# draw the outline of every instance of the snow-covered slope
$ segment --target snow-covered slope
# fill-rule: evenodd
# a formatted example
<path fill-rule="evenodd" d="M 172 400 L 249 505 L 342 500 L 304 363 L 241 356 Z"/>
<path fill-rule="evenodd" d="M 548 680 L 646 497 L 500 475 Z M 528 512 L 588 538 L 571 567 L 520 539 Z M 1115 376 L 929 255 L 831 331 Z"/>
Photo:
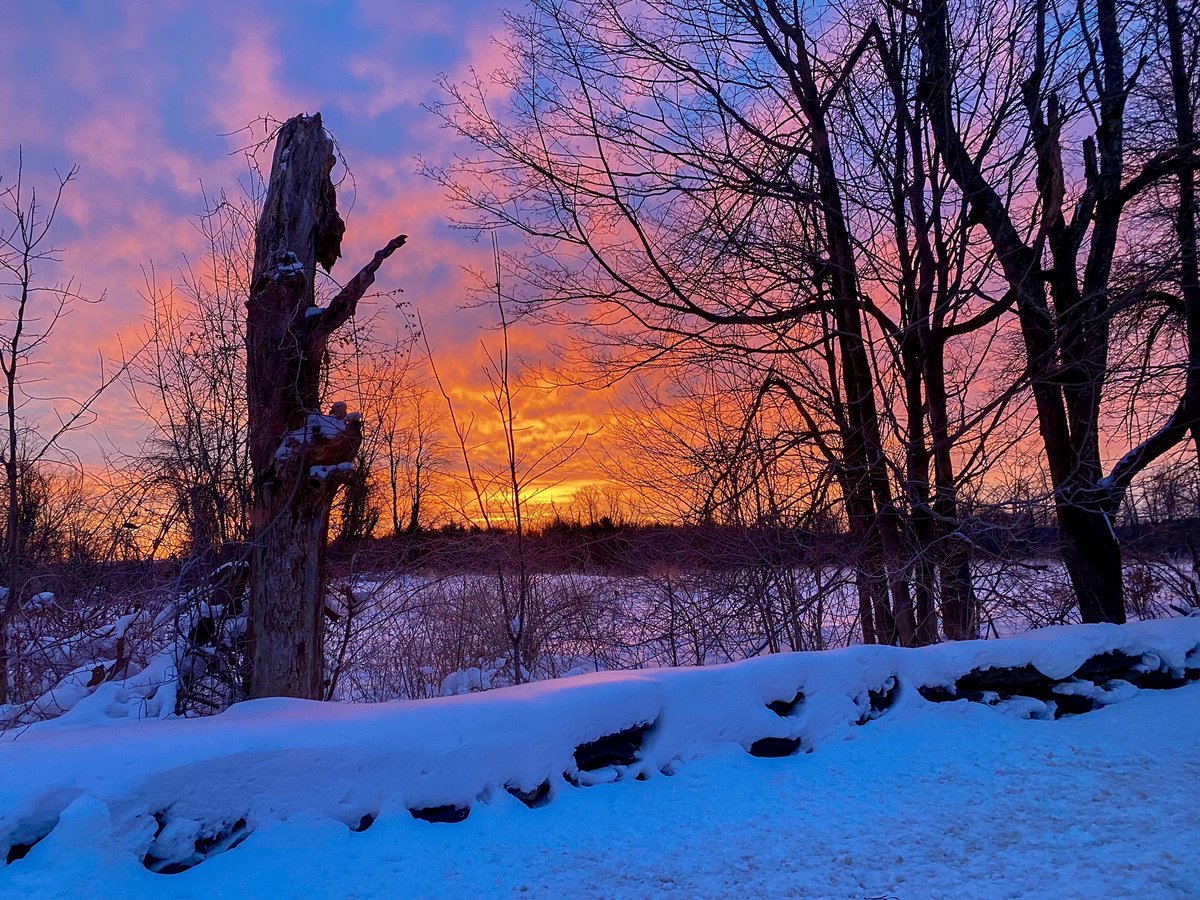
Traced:
<path fill-rule="evenodd" d="M 875 647 L 775 656 L 721 667 L 601 674 L 435 701 L 352 706 L 285 701 L 250 701 L 212 719 L 137 723 L 68 715 L 0 743 L 0 846 L 14 861 L 0 872 L 0 894 L 83 896 L 386 896 L 534 891 L 571 895 L 720 894 L 743 889 L 849 895 L 1011 894 L 1116 892 L 1124 883 L 1152 893 L 1200 891 L 1196 808 L 1200 793 L 1200 686 L 1140 692 L 1129 680 L 1149 686 L 1177 684 L 1200 671 L 1200 619 L 1122 626 L 1074 626 L 1003 641 L 944 645 L 917 651 Z M 1053 721 L 1055 714 L 1094 708 L 1098 711 Z M 980 702 L 929 702 L 959 696 Z"/>

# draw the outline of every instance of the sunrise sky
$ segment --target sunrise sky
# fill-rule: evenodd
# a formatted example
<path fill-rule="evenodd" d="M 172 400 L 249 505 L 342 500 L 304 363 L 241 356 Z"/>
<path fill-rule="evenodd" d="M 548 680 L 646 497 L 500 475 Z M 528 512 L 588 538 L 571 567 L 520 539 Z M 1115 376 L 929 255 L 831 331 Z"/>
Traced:
<path fill-rule="evenodd" d="M 153 263 L 161 279 L 175 272 L 185 255 L 198 259 L 202 248 L 192 218 L 202 207 L 202 190 L 234 189 L 246 165 L 238 150 L 248 142 L 243 127 L 266 116 L 282 120 L 298 112 L 320 111 L 351 166 L 358 191 L 338 198 L 349 229 L 336 275 L 347 278 L 394 233 L 407 232 L 410 244 L 384 268 L 378 287 L 400 288 L 421 314 L 444 380 L 462 409 L 478 408 L 484 388 L 480 342 L 495 314 L 463 308 L 471 281 L 464 268 L 489 269 L 490 248 L 450 229 L 441 188 L 417 174 L 417 155 L 436 165 L 448 159 L 457 145 L 423 105 L 439 100 L 436 76 L 462 77 L 472 67 L 486 74 L 503 63 L 490 37 L 501 27 L 500 4 L 483 0 L 304 0 L 237 2 L 103 2 L 13 3 L 5 14 L 5 37 L 0 46 L 0 171 L 10 183 L 22 147 L 27 178 L 49 188 L 54 172 L 78 164 L 78 181 L 68 190 L 57 234 L 66 273 L 77 276 L 85 293 L 109 298 L 103 305 L 77 309 L 60 328 L 48 353 L 54 368 L 41 370 L 55 394 L 79 395 L 94 380 L 100 351 L 110 356 L 136 344 L 145 309 L 143 268 Z M 526 421 L 546 440 L 575 426 L 596 431 L 609 409 L 607 397 L 571 390 L 550 398 L 525 395 Z M 102 401 L 98 425 L 72 445 L 85 459 L 99 458 L 101 446 L 133 449 L 140 422 L 128 415 L 129 401 L 115 390 Z M 559 498 L 598 477 L 592 457 L 585 452 L 560 474 Z M 518 330 L 513 341 L 522 357 L 534 362 L 545 355 L 553 334 Z"/>

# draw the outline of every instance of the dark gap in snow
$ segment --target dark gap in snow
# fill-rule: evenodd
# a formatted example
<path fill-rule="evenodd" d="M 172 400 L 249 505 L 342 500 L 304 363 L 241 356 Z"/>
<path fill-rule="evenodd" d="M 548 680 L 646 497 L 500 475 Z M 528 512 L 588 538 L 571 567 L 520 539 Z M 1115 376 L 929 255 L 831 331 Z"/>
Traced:
<path fill-rule="evenodd" d="M 918 687 L 918 691 L 925 700 L 936 703 L 948 702 L 963 698 L 957 697 L 953 688 L 942 685 L 923 685 Z"/>
<path fill-rule="evenodd" d="M 158 825 L 152 844 L 143 858 L 143 866 L 156 874 L 169 875 L 178 874 L 188 870 L 216 855 L 234 849 L 246 839 L 251 832 L 244 817 L 239 818 L 231 824 L 223 821 L 214 827 L 206 828 L 198 823 L 193 823 L 199 833 L 192 839 L 180 840 L 179 835 L 182 829 L 175 827 L 176 835 L 169 834 L 172 828 L 188 820 L 173 820 L 164 812 L 158 812 L 153 815 Z M 190 841 L 191 852 L 182 856 L 177 853 L 161 856 L 154 850 L 174 850 L 180 845 Z"/>
<path fill-rule="evenodd" d="M 1200 668 L 1190 667 L 1191 653 L 1185 660 L 1183 668 L 1173 668 L 1153 652 L 1134 655 L 1118 649 L 1095 655 L 1081 664 L 1071 676 L 1058 679 L 1050 678 L 1030 664 L 1018 667 L 996 667 L 973 670 L 959 678 L 953 686 L 922 686 L 917 689 L 925 699 L 934 702 L 965 700 L 993 706 L 1018 697 L 1039 701 L 1043 706 L 1032 706 L 1026 711 L 1027 718 L 1054 719 L 1091 712 L 1115 701 L 1110 695 L 1125 689 L 1171 689 L 1200 678 Z"/>
<path fill-rule="evenodd" d="M 10 865 L 15 862 L 25 858 L 35 845 L 45 838 L 48 835 L 45 835 L 30 842 L 21 842 L 12 844 L 9 848 L 6 854 L 6 865 Z"/>
<path fill-rule="evenodd" d="M 1200 645 L 1197 645 L 1185 655 L 1183 664 L 1185 674 L 1189 680 L 1200 680 Z"/>
<path fill-rule="evenodd" d="M 358 822 L 350 827 L 351 831 L 357 833 L 364 832 L 374 824 L 377 819 L 377 814 L 371 813 L 365 813 L 360 818 Z"/>
<path fill-rule="evenodd" d="M 1020 696 L 1044 699 L 1053 697 L 1052 688 L 1061 682 L 1045 675 L 1030 663 L 1019 667 L 992 667 L 972 670 L 958 679 L 953 686 L 918 686 L 918 692 L 927 700 L 934 702 L 965 700 L 993 705 L 1000 700 Z"/>
<path fill-rule="evenodd" d="M 450 804 L 437 806 L 418 808 L 410 808 L 409 812 L 414 818 L 431 823 L 443 823 L 452 824 L 464 821 L 470 815 L 470 807 Z"/>
<path fill-rule="evenodd" d="M 1036 691 L 1048 691 L 1057 681 L 1047 676 L 1031 664 L 1018 667 L 995 667 L 973 670 L 957 680 L 955 690 L 958 696 L 970 699 L 975 695 L 990 691 L 1011 696 L 1017 694 L 1029 696 Z"/>
<path fill-rule="evenodd" d="M 1185 655 L 1184 664 L 1185 672 L 1190 680 L 1200 680 L 1200 645 L 1197 645 Z"/>
<path fill-rule="evenodd" d="M 638 761 L 638 754 L 647 735 L 654 723 L 644 722 L 613 734 L 607 735 L 576 747 L 574 756 L 577 768 L 582 772 L 591 772 L 611 766 L 629 766 Z"/>
<path fill-rule="evenodd" d="M 36 842 L 31 843 L 16 843 L 11 845 L 8 850 L 6 856 L 6 865 L 10 865 L 17 861 L 25 858 Z"/>
<path fill-rule="evenodd" d="M 750 755 L 761 758 L 779 758 L 791 756 L 798 752 L 801 746 L 801 738 L 765 737 L 754 742 L 749 749 Z"/>
<path fill-rule="evenodd" d="M 11 842 L 4 854 L 5 865 L 10 865 L 29 856 L 29 851 L 48 838 L 53 830 L 59 826 L 59 812 L 44 813 L 27 818 L 5 835 L 5 839 Z M 60 810 L 65 808 L 66 803 L 54 804 L 51 799 L 47 808 Z"/>
<path fill-rule="evenodd" d="M 245 818 L 240 818 L 226 831 L 222 831 L 210 836 L 197 839 L 196 844 L 196 850 L 206 858 L 217 853 L 232 849 L 242 842 L 250 834 Z"/>
<path fill-rule="evenodd" d="M 1133 656 L 1120 651 L 1113 651 L 1099 654 L 1085 661 L 1075 673 L 1076 677 L 1099 683 L 1119 678 L 1131 680 L 1126 676 L 1143 662 L 1143 655 Z"/>
<path fill-rule="evenodd" d="M 158 811 L 153 814 L 157 827 L 149 848 L 143 858 L 143 866 L 153 871 L 162 871 L 157 867 L 166 864 L 166 860 L 158 856 L 152 852 L 157 845 L 168 825 L 169 819 L 165 811 Z"/>
<path fill-rule="evenodd" d="M 894 676 L 889 676 L 882 685 L 876 689 L 868 689 L 865 700 L 860 696 L 856 702 L 862 712 L 856 724 L 863 725 L 876 719 L 893 706 L 898 695 L 899 685 L 898 679 Z"/>
<path fill-rule="evenodd" d="M 522 802 L 526 806 L 531 809 L 543 807 L 550 802 L 550 783 L 547 779 L 530 791 L 513 785 L 507 785 L 505 789 L 511 795 Z"/>
<path fill-rule="evenodd" d="M 17 861 L 25 858 L 32 849 L 49 835 L 58 824 L 59 816 L 54 816 L 53 821 L 28 822 L 11 834 L 10 838 L 19 835 L 24 839 L 13 840 L 5 854 L 5 865 L 10 865 Z"/>
<path fill-rule="evenodd" d="M 804 699 L 804 695 L 803 691 L 798 691 L 791 700 L 775 700 L 766 704 L 768 709 L 780 717 L 788 717 L 794 714 L 797 709 Z"/>
<path fill-rule="evenodd" d="M 1193 650 L 1185 659 L 1183 669 L 1173 669 L 1156 654 L 1151 652 L 1135 656 L 1119 651 L 1098 654 L 1087 661 L 1075 672 L 1076 677 L 1086 679 L 1097 684 L 1118 679 L 1126 681 L 1141 689 L 1170 689 L 1200 678 L 1200 669 L 1191 666 Z"/>
<path fill-rule="evenodd" d="M 1180 670 L 1173 671 L 1166 666 L 1146 672 L 1131 673 L 1124 678 L 1140 689 L 1162 690 L 1179 687 L 1188 683 L 1190 679 Z"/>
<path fill-rule="evenodd" d="M 1054 704 L 1053 718 L 1059 719 L 1065 716 L 1079 715 L 1093 711 L 1098 707 L 1097 701 L 1091 696 L 1054 690 L 1049 700 Z M 1075 682 L 1066 682 L 1070 684 Z"/>

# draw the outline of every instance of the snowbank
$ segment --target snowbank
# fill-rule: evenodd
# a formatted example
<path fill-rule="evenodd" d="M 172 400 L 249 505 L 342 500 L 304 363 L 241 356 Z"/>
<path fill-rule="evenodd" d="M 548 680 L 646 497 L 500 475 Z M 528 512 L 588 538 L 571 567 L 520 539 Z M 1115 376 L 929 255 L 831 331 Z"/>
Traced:
<path fill-rule="evenodd" d="M 477 802 L 509 801 L 506 791 L 532 807 L 548 803 L 577 787 L 623 779 L 654 780 L 704 756 L 740 747 L 758 756 L 788 755 L 840 740 L 882 715 L 920 713 L 933 700 L 972 699 L 1022 717 L 1049 718 L 1127 699 L 1144 686 L 1171 686 L 1200 676 L 1200 618 L 1055 628 L 1008 640 L 946 644 L 919 650 L 873 647 L 774 656 L 709 668 L 603 673 L 437 700 L 357 706 L 285 700 L 251 701 L 210 719 L 145 722 L 88 718 L 74 713 L 3 737 L 0 754 L 0 852 L 17 861 L 61 823 L 103 821 L 111 852 L 134 856 L 156 871 L 177 872 L 232 846 L 255 830 L 297 816 L 319 816 L 361 830 L 378 816 L 404 810 L 430 821 L 460 821 Z"/>

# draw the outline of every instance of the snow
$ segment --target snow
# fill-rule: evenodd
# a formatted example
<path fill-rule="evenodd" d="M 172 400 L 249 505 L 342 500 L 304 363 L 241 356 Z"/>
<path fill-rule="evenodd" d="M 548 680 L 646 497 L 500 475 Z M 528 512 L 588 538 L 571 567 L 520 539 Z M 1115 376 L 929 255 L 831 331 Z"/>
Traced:
<path fill-rule="evenodd" d="M 476 691 L 490 690 L 493 671 L 484 670 L 477 667 L 470 667 L 450 674 L 442 681 L 441 690 L 441 696 L 452 696 L 466 694 Z"/>
<path fill-rule="evenodd" d="M 287 459 L 307 446 L 323 441 L 335 440 L 346 432 L 352 423 L 361 423 L 361 415 L 357 413 L 328 414 L 310 413 L 307 417 L 304 427 L 295 429 L 287 433 L 276 452 L 275 457 L 278 461 Z"/>
<path fill-rule="evenodd" d="M 331 475 L 347 474 L 353 471 L 355 465 L 353 461 L 347 461 L 331 465 L 319 465 L 310 467 L 309 472 L 310 477 L 318 481 L 324 481 Z"/>
<path fill-rule="evenodd" d="M 295 254 L 290 251 L 281 251 L 278 256 L 278 262 L 272 271 L 268 273 L 268 277 L 277 278 L 287 275 L 298 273 L 303 271 L 303 265 Z"/>
<path fill-rule="evenodd" d="M 35 594 L 26 601 L 25 606 L 25 610 L 38 610 L 47 608 L 54 605 L 56 599 L 54 592 L 44 591 Z M 6 599 L 7 589 L 4 589 L 4 594 L 0 596 L 0 600 Z"/>
<path fill-rule="evenodd" d="M 777 655 L 724 666 L 598 674 L 428 701 L 359 705 L 270 700 L 246 702 L 213 719 L 148 722 L 112 719 L 91 697 L 60 719 L 27 728 L 0 745 L 0 848 L 48 835 L 0 873 L 0 895 L 52 897 L 231 896 L 475 896 L 526 891 L 537 896 L 718 896 L 736 894 L 847 896 L 1194 896 L 1199 886 L 1200 684 L 1162 691 L 1138 690 L 1126 682 L 1098 687 L 1108 705 L 1084 715 L 1043 722 L 1003 714 L 982 702 L 927 702 L 914 687 L 951 684 L 971 669 L 1032 663 L 1047 676 L 1066 679 L 1088 658 L 1113 650 L 1143 657 L 1147 669 L 1200 668 L 1200 618 L 1113 626 L 1069 626 L 1000 641 L 947 644 L 916 651 L 877 647 Z M 581 773 L 575 752 L 580 745 L 646 723 L 653 723 L 636 762 Z M 143 866 L 143 856 L 185 859 L 200 838 L 221 848 L 245 840 L 177 875 L 156 874 Z M 755 759 L 745 749 L 763 737 L 798 738 L 804 753 L 781 759 Z M 417 821 L 408 809 L 469 805 L 470 817 L 456 825 Z M 867 692 L 884 689 L 890 678 L 899 683 L 894 706 L 871 719 Z M 549 803 L 531 810 L 504 789 L 533 790 L 545 780 L 551 784 Z M 786 716 L 765 706 L 797 696 L 804 699 Z M 367 816 L 379 818 L 361 834 L 353 831 Z M 1069 681 L 1063 693 L 1088 692 Z"/>

